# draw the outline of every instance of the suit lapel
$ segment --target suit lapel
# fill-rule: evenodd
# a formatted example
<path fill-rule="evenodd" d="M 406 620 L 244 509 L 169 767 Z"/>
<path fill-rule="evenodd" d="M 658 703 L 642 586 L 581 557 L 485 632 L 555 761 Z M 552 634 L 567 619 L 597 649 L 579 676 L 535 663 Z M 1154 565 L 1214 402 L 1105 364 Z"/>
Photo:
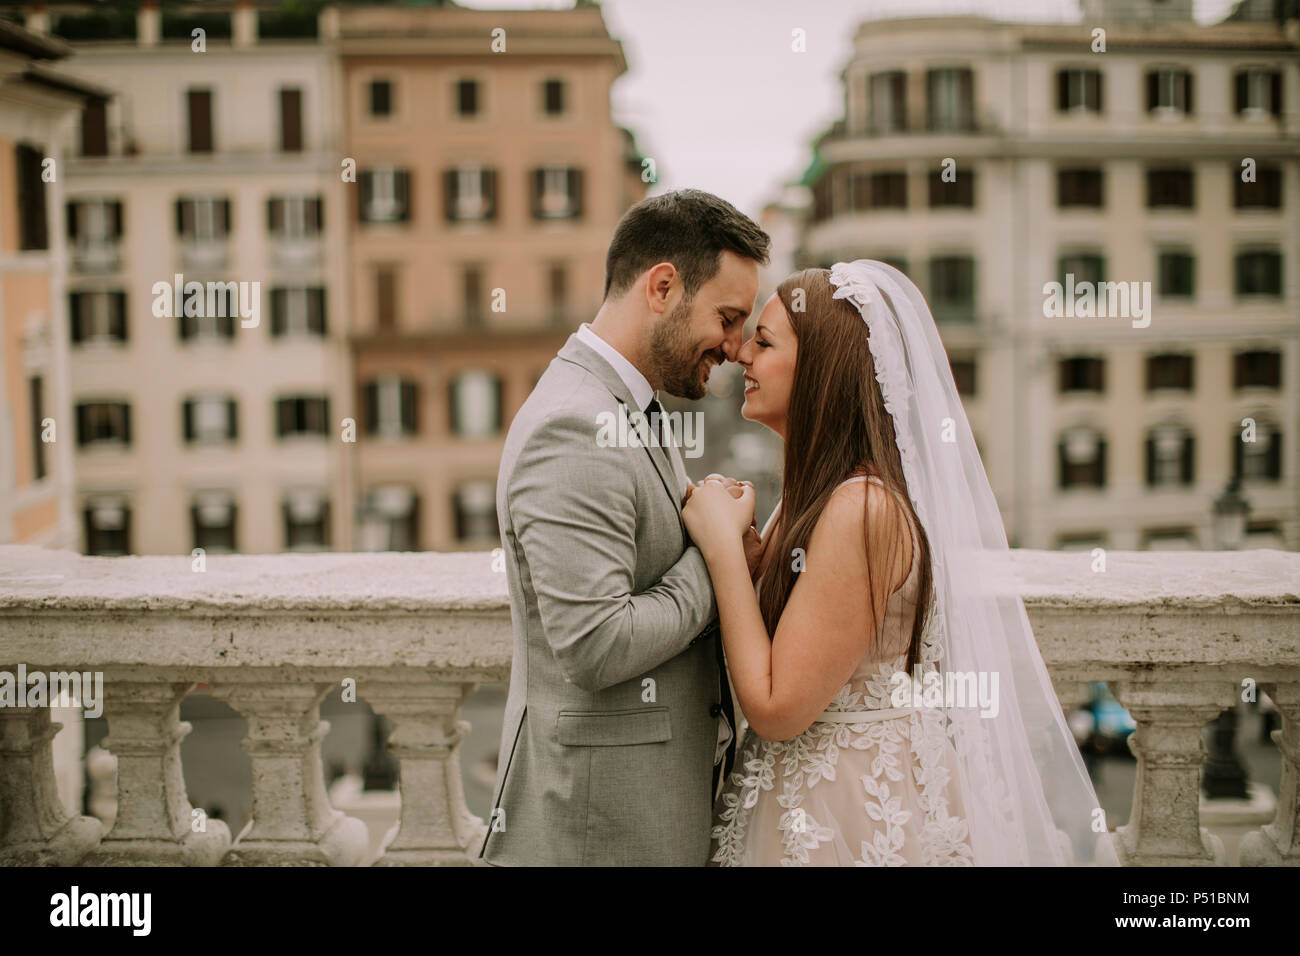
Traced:
<path fill-rule="evenodd" d="M 573 363 L 585 369 L 601 381 L 623 407 L 622 412 L 629 415 L 634 411 L 640 411 L 627 385 L 607 361 L 580 339 L 575 333 L 571 335 L 558 354 L 559 358 Z M 660 478 L 664 488 L 678 513 L 679 521 L 685 535 L 685 529 L 680 514 L 682 492 L 670 460 L 668 449 L 646 446 L 644 449 Z"/>

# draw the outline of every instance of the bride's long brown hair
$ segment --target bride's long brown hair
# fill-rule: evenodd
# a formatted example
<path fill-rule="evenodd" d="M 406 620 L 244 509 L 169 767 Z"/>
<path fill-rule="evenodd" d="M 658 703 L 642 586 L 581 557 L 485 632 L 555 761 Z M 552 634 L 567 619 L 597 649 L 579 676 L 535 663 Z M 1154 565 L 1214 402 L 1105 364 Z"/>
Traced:
<path fill-rule="evenodd" d="M 868 342 L 868 328 L 856 306 L 847 299 L 834 299 L 828 269 L 810 268 L 789 276 L 776 288 L 797 340 L 797 354 L 787 416 L 781 507 L 760 565 L 759 606 L 769 634 L 773 635 L 795 583 L 794 548 L 806 549 L 814 528 L 837 485 L 857 474 L 877 475 L 888 489 L 896 490 L 917 528 L 920 548 L 916 556 L 920 586 L 914 623 L 907 649 L 907 672 L 914 673 L 918 662 L 921 636 L 933 602 L 930 546 L 925 532 L 911 506 L 891 416 L 885 409 Z M 868 558 L 868 587 L 876 628 L 883 617 L 894 566 L 898 564 L 907 531 L 906 520 L 899 520 L 901 535 L 889 536 L 878 528 L 873 535 L 868 507 L 864 504 L 864 535 Z M 796 290 L 801 290 L 801 310 L 796 311 Z"/>

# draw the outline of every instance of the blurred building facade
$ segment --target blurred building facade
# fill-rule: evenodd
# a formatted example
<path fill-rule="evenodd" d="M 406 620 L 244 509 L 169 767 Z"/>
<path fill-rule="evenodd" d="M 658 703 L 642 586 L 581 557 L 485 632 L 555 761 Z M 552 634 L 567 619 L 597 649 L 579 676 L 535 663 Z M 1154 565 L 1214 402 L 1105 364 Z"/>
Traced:
<path fill-rule="evenodd" d="M 932 307 L 1013 546 L 1036 548 L 1213 548 L 1211 503 L 1235 474 L 1251 507 L 1246 546 L 1300 548 L 1300 102 L 1300 21 L 1276 21 L 1271 5 L 1244 6 L 1222 24 L 1198 26 L 1187 3 L 1089 3 L 1081 24 L 1013 24 L 972 17 L 880 20 L 861 24 L 844 75 L 846 114 L 818 144 L 806 181 L 814 194 L 795 265 L 822 265 L 862 256 L 891 261 L 917 282 Z M 1049 315 L 1046 284 L 1150 282 L 1145 315 L 1086 318 Z M 1104 30 L 1105 51 L 1094 51 L 1097 28 Z"/>
<path fill-rule="evenodd" d="M 64 275 L 69 250 L 60 220 L 52 214 L 62 206 L 67 165 L 62 143 L 87 104 L 101 103 L 104 90 L 69 76 L 50 64 L 65 60 L 71 50 L 66 44 L 0 21 L 0 544 L 16 543 L 75 549 L 79 540 L 75 514 L 76 488 L 70 426 L 68 320 L 65 309 Z"/>
<path fill-rule="evenodd" d="M 47 211 L 69 242 L 58 297 L 69 318 L 59 346 L 68 356 L 69 446 L 76 447 L 75 534 L 66 544 L 94 554 L 315 550 L 455 550 L 498 544 L 493 487 L 508 422 L 567 336 L 599 308 L 607 240 L 620 215 L 647 192 L 633 135 L 610 120 L 609 87 L 627 66 L 596 5 L 557 11 L 477 11 L 446 4 L 313 5 L 295 12 L 282 3 L 158 4 L 123 11 L 86 3 L 33 4 L 18 11 L 32 33 L 71 44 L 68 73 L 111 89 L 112 98 L 92 104 L 60 142 L 70 152 L 66 191 Z M 258 321 L 240 310 L 256 295 Z"/>

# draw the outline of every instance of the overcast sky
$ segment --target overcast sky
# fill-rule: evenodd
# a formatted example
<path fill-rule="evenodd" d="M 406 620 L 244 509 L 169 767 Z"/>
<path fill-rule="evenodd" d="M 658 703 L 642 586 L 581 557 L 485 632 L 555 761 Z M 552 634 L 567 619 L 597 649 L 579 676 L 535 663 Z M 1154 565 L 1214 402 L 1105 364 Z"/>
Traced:
<path fill-rule="evenodd" d="M 808 164 L 812 139 L 841 115 L 843 92 L 837 76 L 849 59 L 853 32 L 861 20 L 893 15 L 976 14 L 1012 19 L 1078 21 L 1078 3 L 1072 0 L 605 0 L 602 6 L 609 31 L 622 42 L 629 70 L 613 86 L 614 122 L 632 129 L 644 156 L 655 158 L 659 182 L 651 193 L 690 186 L 718 194 L 755 218 L 765 203 L 777 198 L 782 183 L 797 178 Z M 483 9 L 569 8 L 572 0 L 457 0 L 464 6 Z M 1233 5 L 1232 0 L 1194 0 L 1197 18 L 1205 23 L 1221 19 Z M 806 30 L 807 53 L 791 52 L 793 29 Z"/>

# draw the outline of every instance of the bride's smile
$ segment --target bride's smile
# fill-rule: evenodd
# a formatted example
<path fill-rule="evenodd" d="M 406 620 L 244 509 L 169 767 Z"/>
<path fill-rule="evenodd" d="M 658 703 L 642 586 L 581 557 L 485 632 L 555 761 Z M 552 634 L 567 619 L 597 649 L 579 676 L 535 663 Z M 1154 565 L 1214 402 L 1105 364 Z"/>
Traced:
<path fill-rule="evenodd" d="M 797 340 L 780 298 L 774 293 L 766 302 L 759 316 L 754 335 L 742 345 L 736 360 L 744 368 L 745 398 L 741 413 L 744 418 L 765 425 L 784 438 L 786 420 L 797 352 Z"/>

